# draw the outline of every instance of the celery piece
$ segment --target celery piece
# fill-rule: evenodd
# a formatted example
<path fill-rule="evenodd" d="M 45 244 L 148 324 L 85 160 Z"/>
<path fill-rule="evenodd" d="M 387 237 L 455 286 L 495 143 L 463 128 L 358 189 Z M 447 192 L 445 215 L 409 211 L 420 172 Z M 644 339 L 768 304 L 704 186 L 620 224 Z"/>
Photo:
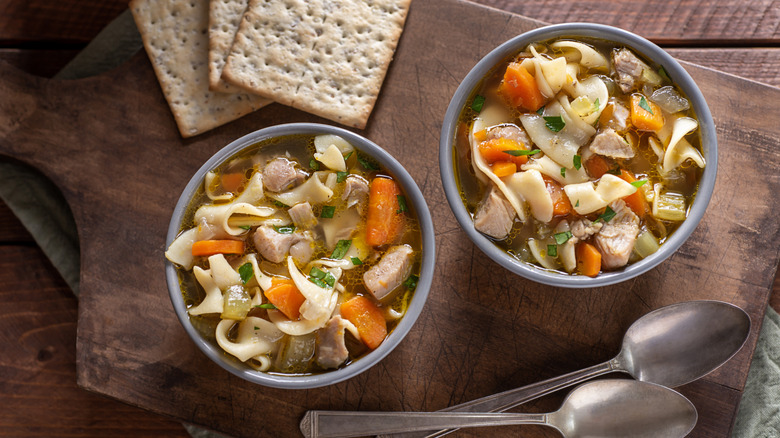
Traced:
<path fill-rule="evenodd" d="M 658 250 L 660 246 L 654 235 L 650 231 L 646 231 L 640 234 L 635 243 L 634 250 L 642 259 L 652 254 Z"/>
<path fill-rule="evenodd" d="M 247 290 L 242 285 L 234 285 L 228 287 L 225 292 L 223 297 L 224 301 L 223 306 L 223 311 L 221 315 L 221 319 L 228 319 L 241 321 L 245 319 L 251 307 L 251 298 Z"/>
<path fill-rule="evenodd" d="M 680 194 L 671 192 L 667 192 L 656 197 L 653 203 L 653 215 L 658 219 L 672 221 L 683 221 L 686 217 L 686 205 L 685 198 Z"/>

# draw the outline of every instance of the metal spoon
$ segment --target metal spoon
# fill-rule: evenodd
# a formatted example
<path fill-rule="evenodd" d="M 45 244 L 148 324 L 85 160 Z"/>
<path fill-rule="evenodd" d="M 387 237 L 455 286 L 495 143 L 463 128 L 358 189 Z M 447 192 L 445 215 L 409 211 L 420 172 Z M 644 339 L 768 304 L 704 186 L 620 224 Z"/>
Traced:
<path fill-rule="evenodd" d="M 540 382 L 445 408 L 440 411 L 471 412 L 502 412 L 542 396 L 610 372 L 624 372 L 641 381 L 654 383 L 669 387 L 676 387 L 698 379 L 714 370 L 731 358 L 744 344 L 750 332 L 750 318 L 741 308 L 719 301 L 689 301 L 662 307 L 643 316 L 633 323 L 624 336 L 622 348 L 616 357 L 604 363 Z M 455 430 L 451 429 L 435 432 L 411 433 L 393 436 L 397 438 L 440 437 Z"/>
<path fill-rule="evenodd" d="M 549 426 L 556 429 L 566 438 L 591 437 L 684 437 L 693 429 L 697 420 L 697 412 L 690 401 L 678 393 L 663 386 L 626 379 L 622 380 L 601 380 L 581 385 L 569 394 L 558 411 L 546 414 L 469 413 L 373 412 L 308 411 L 299 425 L 305 438 L 317 438 L 354 437 L 382 433 L 393 433 L 441 428 L 532 424 Z"/>

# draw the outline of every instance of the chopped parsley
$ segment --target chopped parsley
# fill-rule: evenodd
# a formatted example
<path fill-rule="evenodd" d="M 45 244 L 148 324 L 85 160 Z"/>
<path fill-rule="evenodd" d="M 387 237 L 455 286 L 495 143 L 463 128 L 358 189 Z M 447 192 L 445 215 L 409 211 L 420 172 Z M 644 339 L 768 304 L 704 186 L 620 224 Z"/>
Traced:
<path fill-rule="evenodd" d="M 475 112 L 480 113 L 483 107 L 485 101 L 485 97 L 480 95 L 476 95 L 471 105 L 471 107 Z"/>
<path fill-rule="evenodd" d="M 239 267 L 238 272 L 243 283 L 246 284 L 249 280 L 253 278 L 254 274 L 253 267 L 251 263 L 245 263 Z"/>
<path fill-rule="evenodd" d="M 357 159 L 358 161 L 365 169 L 370 170 L 379 170 L 379 168 L 367 159 L 363 157 L 362 157 L 360 153 L 357 154 Z"/>
<path fill-rule="evenodd" d="M 582 165 L 581 158 L 581 156 L 579 155 L 574 155 L 573 158 L 573 165 L 576 170 L 580 170 Z"/>
<path fill-rule="evenodd" d="M 350 151 L 347 155 L 344 156 L 344 160 L 346 161 L 350 158 L 354 151 Z"/>
<path fill-rule="evenodd" d="M 515 149 L 517 150 L 505 150 L 501 152 L 503 152 L 513 156 L 522 156 L 533 155 L 541 152 L 541 150 L 539 149 L 527 150 L 519 149 Z"/>
<path fill-rule="evenodd" d="M 543 115 L 545 107 L 543 106 L 541 107 L 535 112 L 539 115 Z"/>
<path fill-rule="evenodd" d="M 547 255 L 550 257 L 557 257 L 557 246 L 555 245 L 547 245 Z"/>
<path fill-rule="evenodd" d="M 271 303 L 266 303 L 262 304 L 253 306 L 256 308 L 269 309 L 277 309 L 275 305 Z"/>
<path fill-rule="evenodd" d="M 409 211 L 407 205 L 405 197 L 402 195 L 397 195 L 397 200 L 399 205 L 399 209 L 395 212 L 398 213 L 404 213 Z"/>
<path fill-rule="evenodd" d="M 309 280 L 313 283 L 323 288 L 328 287 L 333 287 L 335 284 L 335 277 L 331 273 L 323 271 L 315 266 L 311 268 Z"/>
<path fill-rule="evenodd" d="M 609 173 L 613 175 L 620 176 L 622 172 L 621 173 L 621 168 L 618 166 L 616 166 L 616 167 L 606 171 L 606 173 Z"/>
<path fill-rule="evenodd" d="M 237 228 L 240 228 L 246 230 L 250 230 L 251 228 L 251 226 L 249 225 L 242 225 Z"/>
<path fill-rule="evenodd" d="M 592 111 L 595 112 L 599 110 L 600 105 L 599 98 L 596 98 L 595 102 L 593 103 L 593 107 Z"/>
<path fill-rule="evenodd" d="M 346 254 L 352 244 L 352 240 L 339 240 L 332 253 L 330 258 L 335 259 L 342 259 Z"/>
<path fill-rule="evenodd" d="M 648 112 L 652 115 L 654 115 L 654 114 L 652 110 L 644 96 L 641 96 L 640 99 L 639 106 Z"/>
<path fill-rule="evenodd" d="M 645 180 L 638 180 L 630 183 L 632 185 L 635 187 L 639 188 L 640 187 L 649 181 Z"/>
<path fill-rule="evenodd" d="M 278 226 L 274 225 L 273 227 L 276 232 L 280 234 L 291 234 L 295 231 L 296 227 L 292 225 L 286 226 Z"/>
<path fill-rule="evenodd" d="M 286 208 L 289 207 L 285 204 L 277 200 L 273 200 L 273 205 L 279 208 Z"/>
<path fill-rule="evenodd" d="M 349 172 L 343 172 L 339 171 L 335 174 L 337 174 L 337 182 L 344 182 L 349 174 Z"/>
<path fill-rule="evenodd" d="M 319 164 L 316 160 L 312 158 L 309 163 L 309 167 L 314 170 L 319 170 Z"/>
<path fill-rule="evenodd" d="M 573 235 L 570 231 L 563 231 L 565 232 L 555 233 L 553 236 L 557 244 L 560 245 L 565 243 L 574 236 Z"/>
<path fill-rule="evenodd" d="M 575 206 L 575 207 L 579 207 L 580 203 L 579 200 L 577 200 Z"/>
<path fill-rule="evenodd" d="M 403 284 L 407 289 L 412 291 L 416 288 L 419 278 L 417 275 L 411 274 L 403 283 Z"/>
<path fill-rule="evenodd" d="M 603 213 L 597 218 L 595 222 L 601 220 L 605 223 L 607 223 L 613 219 L 616 214 L 616 212 L 609 206 L 607 206 L 604 213 Z"/>
<path fill-rule="evenodd" d="M 560 170 L 561 175 L 564 179 L 566 176 L 566 169 L 565 167 L 561 167 Z"/>
<path fill-rule="evenodd" d="M 322 208 L 320 216 L 322 218 L 333 218 L 334 216 L 335 210 L 335 206 L 324 205 Z"/>
<path fill-rule="evenodd" d="M 667 80 L 671 81 L 671 80 L 663 66 L 661 66 L 660 68 L 659 66 L 658 74 L 663 78 Z"/>
<path fill-rule="evenodd" d="M 558 132 L 562 130 L 565 126 L 565 122 L 561 116 L 544 116 L 545 124 L 548 129 L 553 132 Z"/>
<path fill-rule="evenodd" d="M 360 258 L 356 257 L 351 257 L 351 261 L 353 265 L 358 266 L 363 264 L 363 263 Z"/>

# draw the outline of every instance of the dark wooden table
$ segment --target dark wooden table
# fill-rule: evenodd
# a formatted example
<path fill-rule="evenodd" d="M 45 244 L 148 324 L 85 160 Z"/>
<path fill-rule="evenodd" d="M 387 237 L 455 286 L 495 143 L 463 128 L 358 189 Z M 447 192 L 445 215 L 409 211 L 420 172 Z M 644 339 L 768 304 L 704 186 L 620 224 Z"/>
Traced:
<path fill-rule="evenodd" d="M 0 359 L 0 436 L 187 436 L 180 423 L 85 391 L 76 386 L 76 355 L 75 350 L 77 301 L 28 233 L 6 206 L 0 203 L 0 296 L 6 304 L 0 307 L 0 329 L 5 353 Z M 723 0 L 704 3 L 692 0 L 671 1 L 653 0 L 640 3 L 624 1 L 566 0 L 527 2 L 479 0 L 483 4 L 548 22 L 589 21 L 615 25 L 634 31 L 662 45 L 678 58 L 771 85 L 780 87 L 780 2 L 765 0 L 752 2 L 748 5 L 738 0 Z M 60 2 L 9 0 L 0 4 L 0 58 L 36 75 L 52 76 L 108 23 L 126 8 L 126 2 L 117 0 L 65 0 Z M 780 311 L 780 280 L 776 279 L 770 305 Z"/>

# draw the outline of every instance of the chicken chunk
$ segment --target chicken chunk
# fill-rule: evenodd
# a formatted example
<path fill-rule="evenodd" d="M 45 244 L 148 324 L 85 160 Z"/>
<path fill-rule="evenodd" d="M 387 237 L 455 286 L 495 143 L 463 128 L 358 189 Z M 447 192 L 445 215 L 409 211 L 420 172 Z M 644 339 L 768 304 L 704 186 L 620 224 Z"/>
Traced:
<path fill-rule="evenodd" d="M 296 227 L 304 229 L 313 228 L 317 223 L 317 219 L 309 202 L 302 202 L 292 207 L 287 211 Z"/>
<path fill-rule="evenodd" d="M 515 141 L 521 145 L 530 146 L 532 143 L 524 130 L 516 125 L 512 124 L 505 124 L 499 125 L 490 128 L 487 133 L 487 139 L 491 139 L 504 138 Z"/>
<path fill-rule="evenodd" d="M 346 200 L 348 209 L 356 205 L 357 205 L 359 210 L 363 209 L 367 202 L 369 194 L 369 183 L 363 178 L 356 175 L 349 175 L 345 180 L 345 187 L 342 198 Z"/>
<path fill-rule="evenodd" d="M 616 213 L 614 217 L 602 227 L 600 231 L 593 237 L 597 248 L 602 255 L 602 267 L 606 269 L 613 269 L 621 267 L 627 264 L 639 232 L 639 217 L 627 206 L 623 200 L 616 200 L 610 204 L 610 208 Z"/>
<path fill-rule="evenodd" d="M 263 225 L 257 228 L 253 236 L 254 245 L 260 254 L 266 259 L 274 263 L 279 263 L 283 262 L 294 245 L 303 244 L 297 247 L 300 251 L 305 249 L 306 245 L 312 246 L 313 238 L 310 232 L 302 232 L 298 231 L 291 233 L 280 233 L 271 226 Z M 293 256 L 296 260 L 303 254 L 299 253 L 297 258 L 295 253 Z"/>
<path fill-rule="evenodd" d="M 613 61 L 617 76 L 617 84 L 623 93 L 628 93 L 637 87 L 645 69 L 649 69 L 649 67 L 628 49 L 624 48 L 613 52 Z"/>
<path fill-rule="evenodd" d="M 597 154 L 614 158 L 632 158 L 635 154 L 633 149 L 617 132 L 610 128 L 608 128 L 603 131 L 594 137 L 589 147 L 590 151 Z"/>
<path fill-rule="evenodd" d="M 413 251 L 411 247 L 407 245 L 399 245 L 390 248 L 382 257 L 379 262 L 364 273 L 363 280 L 364 284 L 368 291 L 372 293 L 376 299 L 380 300 L 386 296 L 401 284 L 410 275 L 412 266 Z"/>
<path fill-rule="evenodd" d="M 615 99 L 610 102 L 612 106 L 612 112 L 610 118 L 603 125 L 616 131 L 621 132 L 627 131 L 628 126 L 628 119 L 630 115 L 629 109 Z"/>
<path fill-rule="evenodd" d="M 317 341 L 315 358 L 317 363 L 322 367 L 326 369 L 331 368 L 338 368 L 341 364 L 345 362 L 349 355 L 345 342 L 345 332 L 346 322 L 340 316 L 336 315 L 327 322 L 326 325 L 316 332 Z"/>
<path fill-rule="evenodd" d="M 585 240 L 592 236 L 600 231 L 603 226 L 603 222 L 593 222 L 586 218 L 581 218 L 573 221 L 570 225 L 572 234 L 576 239 L 581 240 Z"/>
<path fill-rule="evenodd" d="M 516 214 L 515 210 L 497 188 L 491 187 L 479 205 L 474 217 L 474 225 L 477 230 L 487 235 L 496 239 L 503 239 L 508 235 L 512 228 Z"/>
<path fill-rule="evenodd" d="M 301 170 L 295 168 L 294 162 L 282 157 L 277 157 L 270 161 L 263 169 L 263 183 L 268 190 L 272 192 L 279 192 L 302 183 L 306 179 L 306 174 Z"/>

